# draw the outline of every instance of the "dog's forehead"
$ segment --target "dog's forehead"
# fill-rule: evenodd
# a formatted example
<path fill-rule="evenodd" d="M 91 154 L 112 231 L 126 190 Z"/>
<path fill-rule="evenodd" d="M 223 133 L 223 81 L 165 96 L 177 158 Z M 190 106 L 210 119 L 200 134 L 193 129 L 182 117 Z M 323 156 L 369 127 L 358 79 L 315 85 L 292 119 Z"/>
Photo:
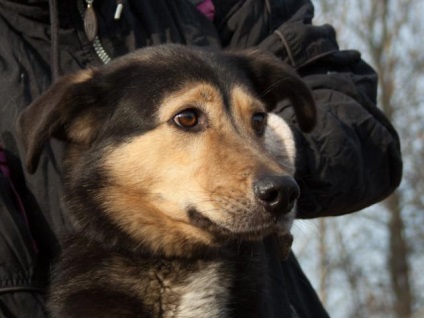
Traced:
<path fill-rule="evenodd" d="M 180 47 L 174 48 L 164 50 L 156 49 L 139 51 L 118 62 L 111 68 L 113 77 L 110 81 L 115 89 L 120 89 L 126 107 L 132 104 L 138 108 L 142 108 L 152 114 L 158 112 L 161 120 L 170 115 L 164 116 L 162 104 L 173 105 L 201 106 L 201 104 L 212 103 L 221 105 L 229 109 L 236 106 L 244 109 L 253 108 L 257 109 L 262 107 L 247 77 L 225 54 L 214 52 L 205 52 L 201 50 L 190 50 Z"/>
<path fill-rule="evenodd" d="M 265 111 L 265 107 L 263 103 L 259 101 L 249 89 L 241 85 L 236 84 L 231 86 L 224 90 L 220 87 L 207 82 L 192 82 L 186 84 L 183 88 L 165 95 L 157 112 L 158 122 L 164 122 L 168 120 L 179 111 L 189 108 L 198 108 L 212 117 L 233 115 L 238 117 L 244 114 L 248 115 L 254 112 L 260 112 Z"/>
<path fill-rule="evenodd" d="M 157 93 L 174 91 L 180 89 L 188 83 L 199 82 L 208 82 L 216 86 L 220 86 L 221 91 L 235 83 L 243 83 L 243 85 L 250 85 L 245 73 L 234 61 L 230 56 L 220 52 L 209 52 L 199 49 L 191 49 L 180 46 L 150 48 L 137 51 L 115 62 L 111 68 L 109 73 L 116 73 L 118 78 L 122 80 L 124 84 L 133 85 L 144 83 Z"/>

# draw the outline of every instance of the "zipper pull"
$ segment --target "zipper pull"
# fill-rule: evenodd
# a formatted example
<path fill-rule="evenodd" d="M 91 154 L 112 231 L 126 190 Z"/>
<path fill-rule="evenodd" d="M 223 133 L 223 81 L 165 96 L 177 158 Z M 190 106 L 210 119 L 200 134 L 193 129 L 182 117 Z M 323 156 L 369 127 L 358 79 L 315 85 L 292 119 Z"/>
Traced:
<path fill-rule="evenodd" d="M 98 30 L 97 19 L 96 14 L 94 10 L 93 5 L 94 0 L 86 0 L 87 7 L 86 8 L 84 15 L 84 27 L 85 33 L 89 42 L 93 42 L 97 35 Z"/>
<path fill-rule="evenodd" d="M 123 5 L 124 0 L 117 0 L 116 3 L 117 1 L 117 6 L 115 12 L 114 18 L 115 20 L 119 20 L 121 16 L 124 5 L 124 3 Z"/>

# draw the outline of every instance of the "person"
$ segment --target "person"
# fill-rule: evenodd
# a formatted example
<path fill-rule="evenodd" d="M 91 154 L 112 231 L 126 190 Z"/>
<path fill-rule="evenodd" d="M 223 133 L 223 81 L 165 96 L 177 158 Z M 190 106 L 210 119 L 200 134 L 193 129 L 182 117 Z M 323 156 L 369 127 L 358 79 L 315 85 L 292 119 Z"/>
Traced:
<path fill-rule="evenodd" d="M 62 179 L 61 163 L 62 143 L 53 140 L 45 147 L 36 173 L 30 176 L 22 167 L 23 150 L 18 143 L 15 124 L 18 114 L 46 89 L 58 75 L 69 73 L 82 68 L 101 65 L 136 48 L 170 42 L 232 50 L 257 47 L 270 51 L 297 71 L 312 90 L 318 108 L 318 125 L 311 134 L 302 134 L 297 128 L 290 105 L 282 103 L 273 111 L 292 123 L 298 146 L 297 178 L 302 194 L 298 203 L 298 218 L 309 218 L 340 215 L 357 211 L 385 198 L 400 184 L 402 165 L 398 135 L 384 115 L 376 106 L 377 74 L 362 60 L 359 52 L 353 50 L 345 51 L 339 49 L 334 29 L 329 25 L 313 26 L 314 8 L 310 0 L 162 0 L 90 1 L 24 0 L 18 1 L 0 0 L 0 220 L 0 316 L 5 317 L 47 317 L 44 302 L 52 264 L 60 249 L 59 237 L 71 228 L 60 198 Z M 270 254 L 273 283 L 270 293 L 272 308 L 263 317 L 327 317 L 328 315 L 293 255 L 287 261 L 281 262 Z"/>

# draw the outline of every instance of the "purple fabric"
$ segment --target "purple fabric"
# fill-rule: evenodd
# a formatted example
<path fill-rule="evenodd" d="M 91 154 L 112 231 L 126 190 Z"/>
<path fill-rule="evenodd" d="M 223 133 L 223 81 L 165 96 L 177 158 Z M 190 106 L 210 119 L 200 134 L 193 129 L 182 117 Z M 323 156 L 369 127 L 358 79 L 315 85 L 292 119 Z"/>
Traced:
<path fill-rule="evenodd" d="M 215 14 L 215 7 L 212 1 L 213 0 L 204 0 L 199 4 L 197 5 L 197 9 L 201 12 L 209 19 L 212 21 L 214 20 Z"/>

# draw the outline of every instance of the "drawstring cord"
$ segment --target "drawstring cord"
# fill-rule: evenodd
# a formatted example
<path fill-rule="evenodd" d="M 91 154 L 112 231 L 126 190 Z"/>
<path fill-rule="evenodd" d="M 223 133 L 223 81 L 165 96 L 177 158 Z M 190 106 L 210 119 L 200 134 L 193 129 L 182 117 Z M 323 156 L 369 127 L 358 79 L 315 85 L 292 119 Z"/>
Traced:
<path fill-rule="evenodd" d="M 57 0 L 49 0 L 50 21 L 51 45 L 50 57 L 51 65 L 51 72 L 52 82 L 56 81 L 60 75 L 59 60 L 59 30 L 58 19 Z"/>

